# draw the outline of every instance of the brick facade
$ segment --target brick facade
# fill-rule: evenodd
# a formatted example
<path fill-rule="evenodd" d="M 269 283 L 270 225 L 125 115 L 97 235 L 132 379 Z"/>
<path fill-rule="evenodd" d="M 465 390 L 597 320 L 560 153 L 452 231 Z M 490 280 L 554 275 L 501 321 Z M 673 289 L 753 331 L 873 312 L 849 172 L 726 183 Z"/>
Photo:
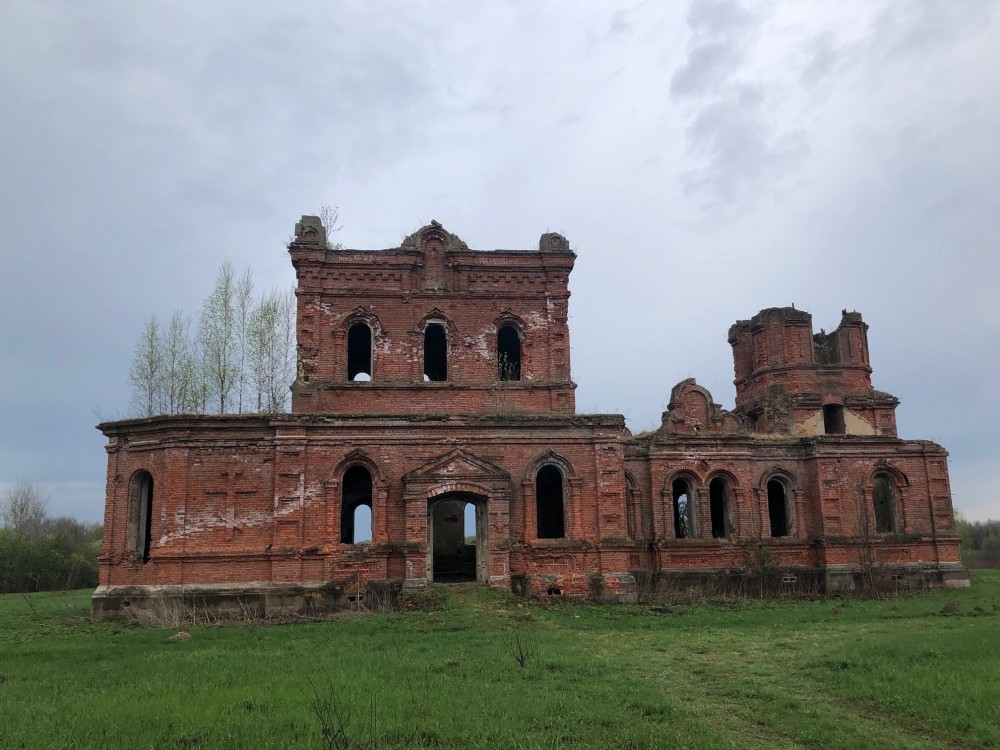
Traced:
<path fill-rule="evenodd" d="M 298 372 L 289 415 L 168 416 L 101 424 L 109 457 L 104 547 L 93 611 L 100 616 L 165 603 L 264 611 L 328 609 L 376 591 L 465 579 L 533 594 L 633 600 L 639 587 L 746 579 L 753 560 L 764 561 L 775 582 L 811 581 L 820 591 L 851 589 L 873 568 L 899 585 L 968 585 L 958 554 L 945 450 L 928 441 L 902 441 L 896 435 L 894 396 L 872 389 L 865 322 L 846 310 L 836 332 L 813 334 L 810 315 L 791 308 L 768 309 L 731 327 L 737 390 L 736 409 L 726 412 L 692 379 L 675 386 L 659 430 L 632 437 L 620 415 L 576 415 L 569 360 L 568 279 L 576 258 L 561 235 L 543 234 L 537 251 L 474 251 L 435 222 L 386 251 L 329 250 L 319 220 L 304 216 L 288 249 L 297 275 Z M 371 540 L 356 540 L 355 509 L 370 508 Z M 463 526 L 465 510 L 475 518 L 474 536 Z"/>

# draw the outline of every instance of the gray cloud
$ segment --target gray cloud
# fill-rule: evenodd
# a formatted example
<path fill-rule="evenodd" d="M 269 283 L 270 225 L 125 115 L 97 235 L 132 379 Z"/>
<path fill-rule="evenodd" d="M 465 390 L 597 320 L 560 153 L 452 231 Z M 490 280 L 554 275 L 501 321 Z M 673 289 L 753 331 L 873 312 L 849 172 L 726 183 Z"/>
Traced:
<path fill-rule="evenodd" d="M 340 203 L 347 245 L 384 248 L 433 217 L 476 247 L 531 247 L 544 230 L 564 232 L 580 254 L 571 282 L 573 361 L 579 410 L 623 411 L 636 431 L 656 426 L 673 383 L 693 375 L 728 407 L 734 398 L 727 326 L 765 306 L 795 303 L 830 329 L 844 307 L 861 309 L 870 325 L 875 384 L 904 399 L 898 415 L 903 436 L 937 439 L 952 451 L 953 486 L 959 505 L 998 517 L 995 425 L 1000 418 L 992 375 L 1000 325 L 995 300 L 1000 164 L 995 144 L 1000 118 L 996 4 L 875 4 L 860 0 L 846 9 L 779 1 L 753 7 L 733 2 L 623 5 L 394 4 L 389 12 L 360 3 L 149 5 L 140 13 L 128 2 L 83 5 L 68 1 L 0 5 L 0 128 L 2 261 L 0 288 L 0 484 L 24 478 L 44 484 L 55 510 L 100 519 L 106 458 L 94 422 L 124 413 L 132 342 L 148 314 L 197 309 L 223 259 L 252 268 L 260 287 L 290 286 L 294 280 L 283 245 L 297 216 L 325 202 Z"/>
<path fill-rule="evenodd" d="M 676 96 L 709 93 L 718 89 L 727 82 L 744 58 L 743 53 L 728 42 L 707 42 L 699 45 L 691 50 L 685 63 L 675 74 L 671 81 L 670 92 Z"/>
<path fill-rule="evenodd" d="M 688 135 L 695 152 L 707 156 L 705 168 L 687 173 L 687 185 L 695 192 L 705 191 L 717 201 L 731 201 L 737 198 L 739 189 L 745 185 L 763 180 L 774 182 L 803 159 L 809 150 L 802 132 L 775 134 L 768 128 L 764 115 L 764 98 L 758 88 L 745 86 L 734 89 L 727 98 L 714 100 L 700 111 L 689 128 Z"/>
<path fill-rule="evenodd" d="M 674 74 L 670 86 L 671 94 L 680 101 L 689 101 L 693 105 L 687 134 L 692 153 L 700 161 L 697 166 L 686 171 L 684 183 L 692 194 L 699 196 L 714 210 L 740 202 L 763 181 L 772 184 L 778 182 L 804 158 L 810 148 L 802 130 L 782 130 L 774 124 L 764 92 L 766 84 L 758 80 L 756 71 L 748 68 L 750 51 L 759 44 L 764 18 L 751 13 L 736 1 L 702 0 L 692 4 L 687 21 L 691 34 L 687 58 Z"/>

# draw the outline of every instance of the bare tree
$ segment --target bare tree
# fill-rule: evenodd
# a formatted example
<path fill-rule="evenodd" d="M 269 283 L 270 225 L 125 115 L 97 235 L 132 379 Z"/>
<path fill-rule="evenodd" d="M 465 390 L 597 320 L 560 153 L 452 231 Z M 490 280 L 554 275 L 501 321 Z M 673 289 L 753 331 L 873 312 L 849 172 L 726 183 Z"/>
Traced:
<path fill-rule="evenodd" d="M 340 250 L 344 247 L 339 243 L 335 243 L 330 239 L 333 233 L 339 231 L 342 227 L 339 223 L 339 206 L 328 204 L 322 204 L 319 210 L 318 215 L 327 234 L 326 248 L 333 250 Z"/>
<path fill-rule="evenodd" d="M 226 413 L 237 376 L 236 367 L 238 363 L 235 338 L 236 320 L 236 285 L 233 266 L 228 260 L 222 264 L 212 292 L 203 304 L 198 336 L 203 358 L 205 378 L 209 396 L 217 405 L 219 413 Z"/>
<path fill-rule="evenodd" d="M 30 540 L 37 538 L 44 532 L 47 518 L 46 510 L 47 500 L 35 484 L 24 481 L 18 481 L 13 488 L 7 491 L 0 500 L 0 519 L 5 527 L 12 529 L 17 535 Z"/>
<path fill-rule="evenodd" d="M 161 393 L 164 364 L 164 359 L 159 322 L 154 314 L 145 324 L 136 347 L 130 373 L 133 407 L 136 412 L 144 416 L 152 416 L 160 411 L 161 403 Z"/>

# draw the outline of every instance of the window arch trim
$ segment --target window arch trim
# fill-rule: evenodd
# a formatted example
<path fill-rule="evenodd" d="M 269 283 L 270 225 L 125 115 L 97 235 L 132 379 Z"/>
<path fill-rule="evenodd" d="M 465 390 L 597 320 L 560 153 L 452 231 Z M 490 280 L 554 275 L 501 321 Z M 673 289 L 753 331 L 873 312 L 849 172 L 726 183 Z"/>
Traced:
<path fill-rule="evenodd" d="M 343 336 L 344 356 L 345 360 L 343 372 L 347 373 L 349 382 L 356 382 L 350 376 L 351 359 L 350 354 L 350 331 L 356 324 L 362 323 L 368 326 L 370 337 L 369 375 L 372 381 L 376 378 L 376 370 L 378 366 L 376 361 L 379 341 L 384 339 L 384 332 L 378 317 L 373 313 L 360 306 L 355 309 L 342 320 L 340 327 Z"/>
<path fill-rule="evenodd" d="M 496 346 L 497 372 L 498 379 L 502 381 L 517 382 L 521 381 L 523 377 L 524 334 L 522 328 L 510 320 L 505 320 L 496 325 Z M 510 356 L 508 351 L 512 346 L 505 346 L 501 338 L 505 330 L 512 331 L 516 340 L 516 352 L 514 356 Z"/>
<path fill-rule="evenodd" d="M 363 505 L 368 507 L 371 514 L 371 530 L 374 537 L 376 478 L 365 463 L 356 461 L 345 467 L 339 475 L 340 537 L 340 544 L 352 544 L 363 543 L 355 541 L 357 530 L 355 526 L 357 509 Z M 367 501 L 363 498 L 349 502 L 346 496 L 347 488 L 346 478 L 348 474 L 357 468 L 367 472 L 369 485 Z"/>
<path fill-rule="evenodd" d="M 580 480 L 568 458 L 551 449 L 535 455 L 527 464 L 522 484 L 522 492 L 526 515 L 533 515 L 535 528 L 534 539 L 546 539 L 538 536 L 537 519 L 537 477 L 540 470 L 547 466 L 552 466 L 558 469 L 562 477 L 563 538 L 572 538 L 574 534 L 573 513 L 578 484 Z"/>
<path fill-rule="evenodd" d="M 571 462 L 566 457 L 551 448 L 550 450 L 537 454 L 529 460 L 525 472 L 525 482 L 534 482 L 538 470 L 547 464 L 552 464 L 557 466 L 561 471 L 565 482 L 571 483 L 579 480 Z"/>

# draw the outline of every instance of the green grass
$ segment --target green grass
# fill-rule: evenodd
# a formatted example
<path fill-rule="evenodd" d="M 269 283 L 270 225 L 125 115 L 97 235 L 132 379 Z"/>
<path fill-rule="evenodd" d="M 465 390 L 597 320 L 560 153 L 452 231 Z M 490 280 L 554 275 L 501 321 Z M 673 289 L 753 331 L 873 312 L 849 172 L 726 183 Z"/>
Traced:
<path fill-rule="evenodd" d="M 447 590 L 441 610 L 357 615 L 298 625 L 190 627 L 190 641 L 167 642 L 175 631 L 88 620 L 89 592 L 0 597 L 0 748 L 249 748 L 324 747 L 319 720 L 310 707 L 318 695 L 350 711 L 350 747 L 531 748 L 1000 748 L 1000 571 L 976 571 L 973 588 L 874 601 L 726 602 L 673 606 L 655 613 L 648 607 L 526 604 L 494 590 Z M 511 655 L 507 642 L 515 631 L 535 650 L 522 669 Z M 957 614 L 940 612 L 951 599 L 958 602 Z"/>

